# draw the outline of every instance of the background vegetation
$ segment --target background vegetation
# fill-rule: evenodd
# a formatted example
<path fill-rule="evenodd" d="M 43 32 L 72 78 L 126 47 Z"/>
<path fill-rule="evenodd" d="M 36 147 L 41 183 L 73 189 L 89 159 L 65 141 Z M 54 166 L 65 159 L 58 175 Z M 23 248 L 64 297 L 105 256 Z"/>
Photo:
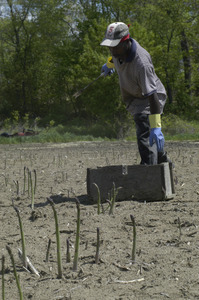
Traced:
<path fill-rule="evenodd" d="M 98 136 L 110 138 L 116 138 L 134 136 L 131 117 L 127 114 L 121 100 L 117 74 L 105 78 L 101 78 L 88 88 L 77 99 L 72 95 L 99 76 L 102 66 L 106 61 L 109 54 L 108 49 L 100 46 L 107 26 L 111 22 L 120 21 L 130 24 L 130 30 L 131 36 L 150 52 L 158 75 L 167 89 L 168 99 L 165 109 L 164 122 L 164 129 L 169 136 L 177 134 L 190 133 L 197 139 L 199 112 L 199 0 L 193 0 L 91 0 L 67 1 L 61 0 L 5 0 L 0 2 L 0 117 L 2 129 L 14 130 L 16 123 L 26 128 L 31 125 L 33 129 L 38 125 L 45 128 L 45 132 L 51 132 L 52 127 L 56 127 L 56 133 L 63 137 L 68 132 L 72 135 Z M 188 125 L 182 126 L 187 119 Z"/>

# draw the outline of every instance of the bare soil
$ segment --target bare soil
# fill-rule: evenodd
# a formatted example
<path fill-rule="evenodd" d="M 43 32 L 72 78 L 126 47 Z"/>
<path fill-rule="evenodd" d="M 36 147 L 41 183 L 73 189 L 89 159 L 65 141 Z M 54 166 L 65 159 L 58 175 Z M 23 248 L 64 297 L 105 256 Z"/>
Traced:
<path fill-rule="evenodd" d="M 139 164 L 139 157 L 136 143 L 126 142 L 80 142 L 64 144 L 42 144 L 1 145 L 0 186 L 1 193 L 0 202 L 0 261 L 5 255 L 5 299 L 14 300 L 20 299 L 11 261 L 6 248 L 8 244 L 12 250 L 23 293 L 23 299 L 45 300 L 66 299 L 79 300 L 104 299 L 108 300 L 145 299 L 199 299 L 199 200 L 199 143 L 184 142 L 184 143 L 167 142 L 166 146 L 169 156 L 175 165 L 174 169 L 175 197 L 169 201 L 141 202 L 130 199 L 116 203 L 114 214 L 109 216 L 109 209 L 103 214 L 97 215 L 97 205 L 90 202 L 87 196 L 86 176 L 87 168 L 109 165 L 127 164 L 128 165 Z M 17 215 L 12 205 L 12 199 L 20 211 L 24 231 L 26 246 L 26 253 L 34 267 L 38 270 L 40 277 L 25 270 L 18 256 L 18 248 L 21 248 L 21 238 L 18 219 Z M 58 279 L 56 238 L 55 231 L 55 222 L 52 208 L 46 198 L 51 197 L 54 201 L 59 223 L 63 277 Z M 75 244 L 77 210 L 75 197 L 79 198 L 81 215 L 79 257 L 77 271 L 73 271 L 74 248 Z M 34 213 L 31 208 L 31 194 L 27 182 L 24 191 L 24 166 L 26 177 L 28 168 L 31 172 L 33 185 L 35 172 L 37 179 Z M 133 229 L 130 217 L 131 213 L 135 218 L 137 234 L 136 253 L 136 263 L 131 260 L 133 237 Z M 95 263 L 97 229 L 99 227 L 100 237 L 99 264 Z M 71 262 L 66 262 L 66 242 L 68 238 L 70 245 Z M 45 262 L 48 240 L 52 240 L 48 262 Z M 17 196 L 17 183 L 20 191 Z M 104 208 L 109 204 L 105 203 Z"/>

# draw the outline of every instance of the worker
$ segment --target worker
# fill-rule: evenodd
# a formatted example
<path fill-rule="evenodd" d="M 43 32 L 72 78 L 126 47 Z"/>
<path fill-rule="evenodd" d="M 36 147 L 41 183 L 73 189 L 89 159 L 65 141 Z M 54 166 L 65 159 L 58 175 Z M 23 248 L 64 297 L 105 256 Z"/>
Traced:
<path fill-rule="evenodd" d="M 109 25 L 108 26 L 103 40 L 100 45 L 108 47 L 110 51 L 111 56 L 103 66 L 101 71 L 103 72 L 105 77 L 112 74 L 116 70 L 118 74 L 121 93 L 127 110 L 132 114 L 136 125 L 136 131 L 138 147 L 141 159 L 141 164 L 148 165 L 153 165 L 165 162 L 170 162 L 164 149 L 165 140 L 161 128 L 161 116 L 166 100 L 166 91 L 162 83 L 156 74 L 154 68 L 150 54 L 134 39 L 130 38 L 129 26 L 121 22 L 116 22 Z"/>

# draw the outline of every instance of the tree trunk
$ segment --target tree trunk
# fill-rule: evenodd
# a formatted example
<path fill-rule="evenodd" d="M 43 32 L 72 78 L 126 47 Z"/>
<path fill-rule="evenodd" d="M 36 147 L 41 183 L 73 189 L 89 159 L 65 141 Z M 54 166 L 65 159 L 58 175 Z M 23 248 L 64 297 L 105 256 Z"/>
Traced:
<path fill-rule="evenodd" d="M 172 90 L 169 79 L 169 76 L 167 68 L 165 68 L 166 78 L 166 84 L 167 94 L 169 102 L 169 104 L 172 104 L 173 103 L 173 99 Z"/>
<path fill-rule="evenodd" d="M 185 85 L 189 94 L 191 94 L 191 62 L 189 52 L 189 50 L 187 38 L 184 29 L 181 33 L 181 47 L 183 58 L 184 69 L 184 73 Z"/>

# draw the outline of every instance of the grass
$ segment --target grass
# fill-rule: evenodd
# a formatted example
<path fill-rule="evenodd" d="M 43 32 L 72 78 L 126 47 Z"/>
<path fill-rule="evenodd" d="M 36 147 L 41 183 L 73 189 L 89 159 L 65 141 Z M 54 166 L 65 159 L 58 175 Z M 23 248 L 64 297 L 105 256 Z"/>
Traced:
<path fill-rule="evenodd" d="M 163 116 L 162 121 L 162 129 L 166 140 L 177 141 L 186 141 L 190 140 L 191 141 L 199 141 L 199 121 L 193 120 L 189 121 L 185 120 L 187 119 L 181 118 L 172 114 L 170 114 L 166 116 Z"/>
<path fill-rule="evenodd" d="M 82 123 L 81 120 L 75 120 L 71 123 L 67 125 L 54 125 L 49 127 L 43 128 L 35 128 L 39 135 L 31 136 L 27 136 L 5 137 L 0 136 L 0 144 L 9 144 L 32 143 L 62 143 L 84 141 L 117 141 L 118 139 L 122 140 L 131 141 L 136 141 L 136 134 L 135 125 L 131 118 L 124 125 L 125 129 L 122 136 L 118 133 L 122 130 L 114 124 L 102 123 L 104 122 L 86 123 L 85 119 Z M 162 130 L 166 141 L 199 141 L 199 121 L 187 121 L 174 115 L 170 114 L 162 117 Z M 0 134 L 6 132 L 12 134 L 17 131 L 17 127 L 14 128 L 10 126 L 10 132 L 8 126 L 6 129 L 1 127 Z"/>
<path fill-rule="evenodd" d="M 45 129 L 41 129 L 39 134 L 35 136 L 17 137 L 11 137 L 7 138 L 3 137 L 0 137 L 0 144 L 10 144 L 31 143 L 65 143 L 69 142 L 86 141 L 96 141 L 111 140 L 105 137 L 97 137 L 90 135 L 79 134 L 75 134 L 71 132 L 66 131 L 65 133 L 59 133 L 59 126 L 56 127 L 52 128 L 47 131 Z"/>
<path fill-rule="evenodd" d="M 199 133 L 190 134 L 186 133 L 187 134 L 175 134 L 173 135 L 169 134 L 165 135 L 165 140 L 168 141 L 199 141 Z"/>

